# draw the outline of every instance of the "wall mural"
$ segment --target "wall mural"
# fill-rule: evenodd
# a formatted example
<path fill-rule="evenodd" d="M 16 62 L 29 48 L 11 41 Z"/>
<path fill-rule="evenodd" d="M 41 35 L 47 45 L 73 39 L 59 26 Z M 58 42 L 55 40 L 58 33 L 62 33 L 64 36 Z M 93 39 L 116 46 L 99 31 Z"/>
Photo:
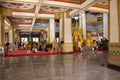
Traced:
<path fill-rule="evenodd" d="M 91 32 L 91 34 L 94 40 L 95 39 L 99 39 L 103 37 L 103 14 L 102 13 L 98 13 L 86 11 L 86 16 L 87 24 L 86 22 L 87 26 L 87 32 Z"/>
<path fill-rule="evenodd" d="M 109 46 L 109 58 L 108 63 L 113 65 L 120 66 L 120 44 L 116 43 L 110 43 Z"/>
<path fill-rule="evenodd" d="M 48 28 L 49 23 L 49 19 L 36 19 L 36 20 L 34 24 L 35 27 Z"/>
<path fill-rule="evenodd" d="M 48 28 L 48 25 L 50 24 L 46 23 L 35 22 L 34 25 L 36 27 L 47 28 Z"/>

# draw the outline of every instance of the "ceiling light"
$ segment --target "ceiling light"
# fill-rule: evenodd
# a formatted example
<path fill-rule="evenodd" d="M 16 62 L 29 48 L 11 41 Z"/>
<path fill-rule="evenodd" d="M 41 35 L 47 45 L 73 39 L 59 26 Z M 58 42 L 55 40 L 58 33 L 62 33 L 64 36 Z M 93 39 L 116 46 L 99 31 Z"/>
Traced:
<path fill-rule="evenodd" d="M 74 17 L 75 20 L 79 20 L 78 19 L 77 15 L 76 17 Z"/>

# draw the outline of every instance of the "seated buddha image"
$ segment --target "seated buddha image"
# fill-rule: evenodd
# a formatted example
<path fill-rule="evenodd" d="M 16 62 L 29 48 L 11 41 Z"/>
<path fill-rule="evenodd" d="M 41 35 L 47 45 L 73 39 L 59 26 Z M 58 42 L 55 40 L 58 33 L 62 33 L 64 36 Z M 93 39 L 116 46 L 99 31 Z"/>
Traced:
<path fill-rule="evenodd" d="M 85 47 L 89 48 L 89 49 L 93 47 L 93 40 L 91 36 L 91 33 L 89 31 L 86 35 L 85 46 Z"/>

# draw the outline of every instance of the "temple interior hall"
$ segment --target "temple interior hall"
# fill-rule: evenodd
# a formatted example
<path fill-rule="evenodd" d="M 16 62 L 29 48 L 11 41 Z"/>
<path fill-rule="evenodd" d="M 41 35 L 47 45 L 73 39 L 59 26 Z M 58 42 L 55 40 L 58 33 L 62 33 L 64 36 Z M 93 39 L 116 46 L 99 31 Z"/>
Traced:
<path fill-rule="evenodd" d="M 120 0 L 0 0 L 0 80 L 120 80 Z"/>

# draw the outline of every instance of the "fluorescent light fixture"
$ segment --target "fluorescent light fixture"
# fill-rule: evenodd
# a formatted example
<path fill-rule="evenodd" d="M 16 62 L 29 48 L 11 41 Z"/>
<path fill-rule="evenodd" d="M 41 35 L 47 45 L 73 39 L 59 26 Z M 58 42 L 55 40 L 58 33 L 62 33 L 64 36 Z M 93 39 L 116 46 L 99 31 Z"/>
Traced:
<path fill-rule="evenodd" d="M 36 15 L 34 13 L 30 13 L 20 12 L 13 12 L 12 15 L 15 16 L 25 16 L 30 17 L 34 17 Z"/>

